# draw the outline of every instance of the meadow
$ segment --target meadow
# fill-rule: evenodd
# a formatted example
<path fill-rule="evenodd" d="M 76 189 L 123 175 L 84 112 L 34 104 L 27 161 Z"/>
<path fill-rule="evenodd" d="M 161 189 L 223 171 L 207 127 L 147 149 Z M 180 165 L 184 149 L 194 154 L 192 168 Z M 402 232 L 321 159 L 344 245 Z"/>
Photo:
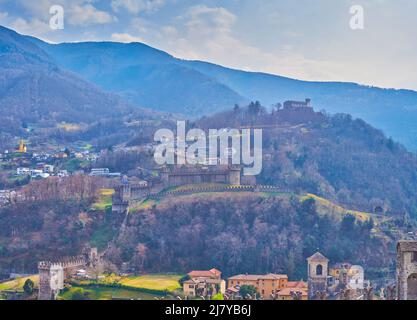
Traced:
<path fill-rule="evenodd" d="M 82 290 L 88 299 L 93 300 L 153 300 L 162 298 L 163 296 L 132 290 L 121 288 L 114 288 L 97 286 L 95 287 L 73 286 L 59 296 L 59 300 L 71 300 L 73 293 L 80 289 Z"/>
<path fill-rule="evenodd" d="M 1 283 L 0 284 L 0 291 L 14 291 L 23 292 L 23 287 L 25 282 L 29 279 L 33 281 L 35 285 L 35 287 L 38 287 L 39 281 L 39 277 L 38 275 L 34 275 L 32 276 L 20 278 L 15 279 Z"/>

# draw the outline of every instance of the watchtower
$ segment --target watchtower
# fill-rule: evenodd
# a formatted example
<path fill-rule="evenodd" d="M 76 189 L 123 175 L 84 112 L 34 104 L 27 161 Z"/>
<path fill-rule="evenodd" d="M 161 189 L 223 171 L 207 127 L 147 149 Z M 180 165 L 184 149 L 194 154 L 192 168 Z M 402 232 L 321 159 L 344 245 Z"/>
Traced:
<path fill-rule="evenodd" d="M 405 241 L 399 241 L 397 248 L 397 287 L 398 285 L 397 296 L 398 300 L 417 300 L 417 241 L 413 240 L 409 240 Z"/>
<path fill-rule="evenodd" d="M 39 291 L 38 300 L 55 300 L 60 291 L 64 288 L 64 269 L 62 265 L 58 263 L 44 262 L 40 262 L 38 266 L 39 274 Z"/>
<path fill-rule="evenodd" d="M 329 260 L 324 256 L 318 252 L 313 255 L 307 259 L 308 265 L 308 294 L 309 300 L 314 300 L 318 296 L 323 296 L 327 291 L 328 264 Z"/>
<path fill-rule="evenodd" d="M 238 165 L 232 165 L 229 170 L 229 183 L 232 185 L 241 185 L 241 172 L 242 170 L 240 166 Z"/>

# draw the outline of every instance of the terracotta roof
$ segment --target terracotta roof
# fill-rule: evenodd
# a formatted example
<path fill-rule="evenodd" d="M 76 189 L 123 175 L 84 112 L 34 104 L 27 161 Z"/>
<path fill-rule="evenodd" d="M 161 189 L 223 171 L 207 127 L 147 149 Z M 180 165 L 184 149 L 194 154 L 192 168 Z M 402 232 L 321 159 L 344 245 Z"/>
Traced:
<path fill-rule="evenodd" d="M 217 269 L 213 268 L 214 269 L 208 270 L 214 274 L 219 275 L 219 276 L 223 273 Z"/>
<path fill-rule="evenodd" d="M 210 269 L 212 270 L 194 270 L 187 274 L 192 278 L 202 277 L 206 277 L 210 278 L 213 277 L 217 277 L 221 276 L 221 272 L 219 270 L 215 269 Z"/>
<path fill-rule="evenodd" d="M 309 261 L 323 262 L 327 262 L 330 260 L 328 259 L 319 252 L 316 252 L 315 254 L 308 258 L 306 259 Z"/>
<path fill-rule="evenodd" d="M 299 288 L 284 288 L 278 292 L 278 296 L 291 296 L 291 292 L 298 291 L 300 291 L 302 294 L 302 296 L 307 296 L 307 291 L 303 289 Z"/>
<path fill-rule="evenodd" d="M 288 281 L 287 284 L 287 288 L 292 288 L 290 289 L 299 288 L 307 288 L 308 286 L 307 282 L 301 281 Z"/>
<path fill-rule="evenodd" d="M 336 263 L 330 268 L 335 269 L 341 269 L 345 268 L 349 269 L 352 265 L 349 263 Z"/>
<path fill-rule="evenodd" d="M 227 291 L 235 293 L 239 293 L 240 290 L 235 287 L 231 287 L 227 289 Z"/>
<path fill-rule="evenodd" d="M 273 280 L 284 279 L 288 279 L 288 276 L 286 275 L 275 274 L 259 275 L 245 275 L 241 274 L 243 275 L 237 275 L 229 278 L 228 280 L 242 280 L 242 281 L 246 280 L 250 281 L 267 280 Z"/>

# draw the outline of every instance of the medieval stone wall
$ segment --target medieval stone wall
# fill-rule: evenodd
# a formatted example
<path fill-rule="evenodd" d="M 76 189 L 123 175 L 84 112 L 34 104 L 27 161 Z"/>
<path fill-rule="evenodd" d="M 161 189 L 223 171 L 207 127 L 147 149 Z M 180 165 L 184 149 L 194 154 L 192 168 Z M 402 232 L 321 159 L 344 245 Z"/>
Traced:
<path fill-rule="evenodd" d="M 400 241 L 397 246 L 397 296 L 398 300 L 417 300 L 417 241 Z"/>
<path fill-rule="evenodd" d="M 38 300 L 54 300 L 58 292 L 54 291 L 53 277 L 56 276 L 56 271 L 61 267 L 63 271 L 62 278 L 62 282 L 67 278 L 76 273 L 77 269 L 83 268 L 88 265 L 88 261 L 83 257 L 74 257 L 61 261 L 54 262 L 48 261 L 43 261 L 38 263 L 39 281 L 39 289 Z"/>

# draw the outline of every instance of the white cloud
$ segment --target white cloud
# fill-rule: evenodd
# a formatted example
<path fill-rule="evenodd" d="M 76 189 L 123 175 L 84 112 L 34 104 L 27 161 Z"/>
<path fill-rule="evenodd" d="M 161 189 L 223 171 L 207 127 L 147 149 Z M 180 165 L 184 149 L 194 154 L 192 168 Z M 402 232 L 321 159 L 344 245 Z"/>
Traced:
<path fill-rule="evenodd" d="M 79 5 L 72 7 L 68 10 L 69 14 L 68 19 L 68 23 L 75 26 L 85 26 L 97 24 L 105 24 L 115 22 L 117 21 L 117 18 L 104 11 L 100 11 L 90 4 L 84 5 Z"/>
<path fill-rule="evenodd" d="M 0 24 L 6 23 L 5 22 L 8 17 L 8 13 L 6 12 L 0 12 Z"/>
<path fill-rule="evenodd" d="M 144 42 L 144 40 L 142 38 L 138 37 L 136 37 L 127 33 L 114 33 L 110 36 L 113 41 L 125 43 L 140 42 Z"/>
<path fill-rule="evenodd" d="M 121 10 L 119 9 L 124 9 L 128 11 L 133 14 L 137 14 L 143 12 L 150 12 L 158 10 L 160 8 L 165 5 L 165 0 L 114 0 L 110 3 L 112 7 L 115 12 L 119 12 Z"/>
<path fill-rule="evenodd" d="M 301 55 L 286 57 L 280 56 L 266 51 L 251 45 L 240 39 L 234 34 L 234 28 L 238 17 L 223 7 L 210 7 L 203 5 L 199 5 L 191 8 L 182 16 L 177 19 L 183 23 L 183 30 L 179 30 L 172 26 L 165 26 L 160 29 L 159 34 L 159 46 L 179 57 L 189 59 L 207 60 L 228 66 L 253 71 L 266 70 L 265 66 L 268 66 L 268 72 L 279 71 L 283 73 L 290 72 L 289 68 L 294 68 L 294 66 L 305 68 L 314 61 L 308 61 Z"/>
<path fill-rule="evenodd" d="M 0 23 L 22 33 L 29 34 L 55 42 L 111 39 L 125 42 L 142 41 L 182 58 L 205 60 L 235 68 L 273 73 L 308 80 L 321 80 L 352 81 L 382 86 L 407 87 L 416 89 L 417 75 L 409 70 L 415 70 L 417 66 L 415 55 L 417 44 L 415 36 L 417 21 L 414 17 L 417 7 L 417 1 L 401 0 L 394 2 L 379 0 L 369 0 L 364 5 L 366 12 L 366 28 L 360 32 L 353 32 L 349 27 L 351 0 L 316 0 L 317 4 L 313 5 L 310 0 L 282 0 L 278 1 L 262 0 L 255 1 L 247 0 L 222 1 L 218 0 L 110 0 L 0 0 Z M 49 9 L 52 5 L 63 5 L 65 12 L 65 30 L 53 31 L 48 28 L 50 16 Z"/>
<path fill-rule="evenodd" d="M 44 21 L 37 19 L 26 20 L 22 18 L 17 18 L 10 21 L 9 26 L 10 27 L 16 31 L 23 34 L 31 34 L 35 31 L 37 35 L 41 37 L 43 35 L 47 33 L 52 31 L 52 30 L 47 22 L 46 24 Z"/>

